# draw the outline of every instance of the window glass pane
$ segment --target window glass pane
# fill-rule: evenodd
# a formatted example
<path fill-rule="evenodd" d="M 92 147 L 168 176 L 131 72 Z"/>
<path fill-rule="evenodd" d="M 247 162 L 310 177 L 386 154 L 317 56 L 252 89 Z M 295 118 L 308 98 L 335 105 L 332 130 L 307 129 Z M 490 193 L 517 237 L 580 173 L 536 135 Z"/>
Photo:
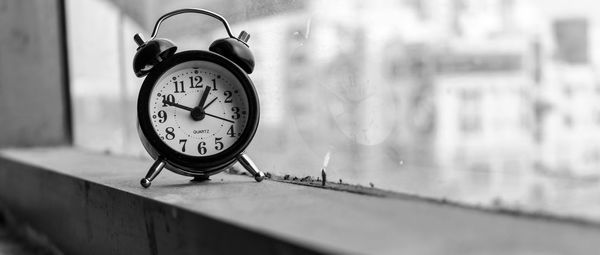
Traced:
<path fill-rule="evenodd" d="M 600 22 L 594 12 L 600 4 L 592 0 L 515 1 L 509 0 L 294 1 L 290 0 L 254 1 L 169 1 L 67 0 L 68 26 L 75 136 L 77 147 L 148 158 L 138 138 L 136 128 L 136 99 L 142 80 L 135 77 L 131 63 L 137 48 L 131 37 L 140 32 L 148 39 L 156 19 L 168 11 L 188 7 L 206 8 L 222 14 L 231 24 L 234 34 L 244 30 L 252 34 L 249 44 L 256 58 L 255 72 L 251 75 L 261 98 L 261 120 L 258 132 L 247 152 L 263 170 L 274 174 L 319 177 L 325 157 L 330 157 L 327 167 L 328 179 L 471 204 L 572 216 L 600 220 L 600 159 L 600 84 L 597 76 L 600 54 L 594 45 L 600 45 Z M 206 50 L 212 41 L 227 36 L 219 21 L 204 16 L 185 14 L 166 20 L 158 36 L 175 41 L 180 50 Z"/>

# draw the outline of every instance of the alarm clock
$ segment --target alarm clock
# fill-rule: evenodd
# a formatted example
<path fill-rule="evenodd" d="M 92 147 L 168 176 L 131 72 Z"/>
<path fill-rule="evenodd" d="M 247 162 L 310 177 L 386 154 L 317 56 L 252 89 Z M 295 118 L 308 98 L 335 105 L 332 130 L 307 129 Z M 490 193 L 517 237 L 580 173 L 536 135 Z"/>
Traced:
<path fill-rule="evenodd" d="M 243 30 L 238 37 L 234 37 L 226 20 L 216 13 L 202 9 L 180 9 L 166 14 L 158 19 L 149 40 L 145 41 L 139 33 L 133 37 L 138 46 L 133 62 L 133 68 L 137 78 L 146 76 L 140 89 L 137 105 L 138 134 L 145 149 L 155 161 L 141 182 L 143 188 L 148 188 L 156 176 L 165 168 L 179 174 L 194 177 L 194 180 L 204 180 L 238 162 L 259 182 L 266 176 L 260 171 L 244 151 L 252 140 L 259 124 L 259 99 L 255 88 L 249 75 L 254 70 L 254 58 L 247 43 L 250 35 Z M 222 22 L 229 37 L 215 40 L 207 50 L 194 50 L 176 52 L 177 48 L 171 40 L 156 37 L 161 23 L 170 17 L 185 13 L 196 13 L 210 16 Z"/>

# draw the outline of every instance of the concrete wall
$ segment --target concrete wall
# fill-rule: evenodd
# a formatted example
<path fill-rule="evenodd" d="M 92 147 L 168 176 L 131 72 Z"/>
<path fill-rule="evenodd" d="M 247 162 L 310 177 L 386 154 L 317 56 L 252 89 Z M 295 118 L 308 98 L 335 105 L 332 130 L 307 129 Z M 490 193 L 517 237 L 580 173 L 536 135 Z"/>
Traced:
<path fill-rule="evenodd" d="M 19 146 L 51 145 L 68 143 L 70 139 L 69 108 L 67 88 L 67 77 L 64 46 L 64 35 L 62 27 L 62 0 L 0 0 L 0 147 Z"/>

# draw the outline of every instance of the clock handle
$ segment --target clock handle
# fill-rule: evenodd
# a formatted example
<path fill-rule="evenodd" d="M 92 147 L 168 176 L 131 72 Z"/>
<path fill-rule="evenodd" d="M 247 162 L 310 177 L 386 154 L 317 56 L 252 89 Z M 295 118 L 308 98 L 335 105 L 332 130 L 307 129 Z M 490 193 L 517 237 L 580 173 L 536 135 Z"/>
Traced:
<path fill-rule="evenodd" d="M 237 159 L 244 168 L 254 177 L 257 182 L 261 182 L 264 179 L 265 175 L 262 171 L 260 171 L 256 165 L 254 163 L 245 153 L 240 153 L 242 154 L 238 155 Z"/>
<path fill-rule="evenodd" d="M 148 188 L 151 184 L 152 180 L 159 174 L 164 167 L 165 165 L 165 161 L 161 158 L 159 157 L 154 163 L 149 170 L 145 177 L 146 178 L 141 179 L 140 183 L 144 188 Z"/>
<path fill-rule="evenodd" d="M 211 11 L 203 9 L 195 8 L 186 8 L 184 9 L 179 9 L 165 14 L 158 19 L 153 29 L 151 36 L 151 40 L 157 36 L 159 28 L 162 22 L 167 19 L 173 16 L 185 13 L 197 13 L 207 15 L 212 17 L 222 22 L 225 28 L 228 35 L 232 38 L 237 39 L 246 43 L 247 39 L 246 40 L 246 35 L 240 34 L 240 38 L 236 38 L 232 33 L 229 25 L 226 19 L 220 15 Z"/>

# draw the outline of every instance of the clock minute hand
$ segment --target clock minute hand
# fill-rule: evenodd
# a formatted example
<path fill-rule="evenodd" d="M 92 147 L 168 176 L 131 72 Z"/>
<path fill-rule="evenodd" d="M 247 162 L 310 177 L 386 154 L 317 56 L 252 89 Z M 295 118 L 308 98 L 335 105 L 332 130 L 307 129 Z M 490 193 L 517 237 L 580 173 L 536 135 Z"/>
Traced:
<path fill-rule="evenodd" d="M 213 117 L 219 119 L 232 123 L 236 123 L 234 121 L 227 119 L 214 115 L 207 113 L 205 113 L 205 115 Z"/>
<path fill-rule="evenodd" d="M 194 110 L 191 108 L 183 105 L 177 104 L 177 103 L 166 100 L 163 100 L 163 103 L 168 105 L 176 107 L 184 110 L 190 111 Z"/>

